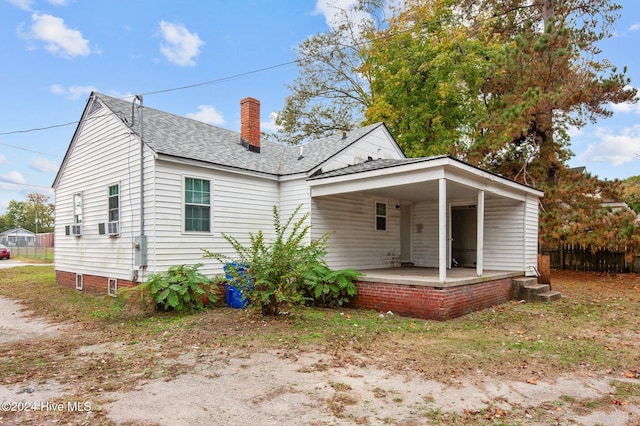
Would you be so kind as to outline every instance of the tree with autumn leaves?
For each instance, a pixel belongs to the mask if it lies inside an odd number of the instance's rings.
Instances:
[[[627,246],[640,250],[639,229],[632,211],[609,211],[604,203],[612,199],[623,200],[619,182],[603,181],[589,175],[575,175],[566,165],[571,156],[569,130],[611,115],[608,103],[636,102],[636,92],[625,73],[603,58],[597,42],[610,37],[621,7],[609,0],[406,0],[384,25],[374,20],[363,26],[359,32],[346,32],[358,39],[349,46],[349,62],[340,63],[340,57],[332,52],[332,62],[323,72],[332,77],[324,79],[315,73],[313,79],[304,79],[310,65],[324,60],[304,55],[323,36],[308,39],[300,53],[301,76],[287,101],[282,121],[299,130],[296,141],[321,135],[353,125],[384,121],[408,156],[447,154],[545,191],[541,206],[541,244],[556,246],[562,242],[577,242],[599,246]],[[332,119],[331,87],[345,99],[358,100],[348,104],[354,113],[351,118],[362,116],[362,122],[350,123]],[[305,117],[301,93],[306,103],[318,92],[314,108],[325,120],[322,128],[295,125],[296,117]],[[360,0],[358,10],[374,10],[373,16],[381,16],[384,8],[380,1]],[[344,51],[345,37],[337,37],[331,48]],[[345,25],[334,28],[333,33],[353,27]],[[333,51],[323,43],[323,52]],[[330,84],[317,86],[322,80]]]

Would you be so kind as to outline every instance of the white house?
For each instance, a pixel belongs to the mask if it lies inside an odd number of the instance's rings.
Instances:
[[[58,283],[102,292],[143,281],[144,277],[174,265],[204,263],[201,271],[210,275],[222,273],[222,266],[212,259],[203,259],[201,249],[234,254],[220,234],[225,233],[243,239],[249,232],[272,231],[272,207],[276,205],[285,219],[300,203],[310,213],[311,239],[331,230],[327,260],[332,268],[353,267],[364,271],[373,278],[377,272],[407,271],[400,266],[413,265],[411,281],[405,277],[406,284],[436,288],[455,287],[509,277],[533,275],[537,264],[538,204],[541,192],[446,156],[426,158],[406,158],[384,124],[378,123],[295,147],[260,140],[260,102],[250,97],[241,101],[241,133],[235,132],[143,106],[141,96],[130,102],[93,92],[88,101],[53,185],[56,195],[56,244],[55,267]]]
[[[9,246],[34,246],[36,242],[36,234],[21,227],[17,227],[0,233],[0,243]]]

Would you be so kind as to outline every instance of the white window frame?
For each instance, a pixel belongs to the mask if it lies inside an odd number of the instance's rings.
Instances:
[[[76,282],[75,289],[78,290],[82,291],[83,289],[83,274],[80,274],[76,273]]]
[[[108,278],[108,285],[107,292],[109,296],[116,297],[117,295],[118,284],[118,280],[115,278]]]
[[[121,212],[120,185],[121,187],[120,183],[116,183],[111,185],[108,185],[107,190],[107,216],[108,222],[120,222]],[[112,220],[111,213],[111,208],[110,203],[112,196],[110,192],[112,187],[117,187],[118,192],[116,197],[117,203],[117,219]]]
[[[213,185],[212,180],[208,177],[203,177],[188,175],[184,175],[182,178],[182,232],[188,234],[213,234],[213,221],[212,217],[213,209]],[[187,230],[186,216],[187,214],[187,204],[195,206],[209,207],[209,230]],[[209,203],[207,204],[187,203],[187,179],[191,179],[209,182]]]
[[[73,224],[82,224],[83,218],[83,192],[73,193]],[[79,204],[77,201],[79,198]]]
[[[388,230],[388,203],[381,201],[375,201],[374,204],[374,228],[376,231],[385,232]],[[378,218],[384,218],[384,229],[379,229],[378,226]],[[384,205],[385,212],[384,215],[382,215],[378,214],[378,205]]]

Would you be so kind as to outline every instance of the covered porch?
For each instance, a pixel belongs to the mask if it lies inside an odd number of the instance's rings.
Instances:
[[[318,237],[325,232],[331,232],[330,249],[327,257],[331,267],[349,267],[369,271],[368,275],[373,276],[375,270],[409,265],[432,269],[414,270],[415,275],[423,274],[440,284],[460,282],[473,277],[481,279],[496,272],[511,272],[529,276],[535,276],[537,266],[538,200],[543,194],[536,190],[445,156],[441,157],[393,160],[374,160],[317,175],[308,180],[311,192],[311,219],[313,238]],[[400,270],[394,276],[399,279]]]
[[[358,307],[428,319],[444,320],[504,303],[512,299],[513,278],[536,275],[538,222],[538,200],[543,194],[539,191],[479,169],[449,157],[434,157],[420,159],[374,160],[310,177],[312,238],[318,238],[326,232],[331,232],[326,260],[333,269],[354,268],[364,273],[357,283],[358,293],[352,305]]]

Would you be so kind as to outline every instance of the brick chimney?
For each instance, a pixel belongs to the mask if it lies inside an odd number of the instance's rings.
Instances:
[[[241,142],[243,146],[247,147],[249,151],[260,153],[260,101],[250,97],[248,97],[241,100]]]

